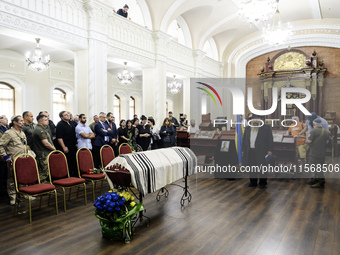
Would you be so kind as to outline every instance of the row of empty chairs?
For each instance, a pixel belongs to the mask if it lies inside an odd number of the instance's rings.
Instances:
[[[69,201],[71,194],[71,187],[78,187],[77,198],[79,193],[79,187],[82,186],[84,190],[84,197],[85,205],[87,205],[86,184],[85,182],[88,181],[92,183],[93,202],[95,199],[96,182],[101,181],[101,190],[105,177],[104,173],[89,174],[89,169],[93,169],[94,165],[91,151],[86,148],[80,148],[77,152],[76,156],[78,172],[79,177],[70,177],[66,157],[63,152],[57,150],[50,153],[47,158],[50,183],[40,183],[40,180],[36,160],[28,154],[20,154],[15,160],[13,165],[15,185],[17,194],[14,209],[14,215],[16,214],[19,196],[27,196],[28,200],[29,214],[29,221],[32,222],[31,209],[31,197],[36,196],[40,196],[40,203],[39,208],[41,208],[42,195],[48,194],[50,199],[50,195],[54,193],[55,199],[56,214],[58,214],[58,210],[57,193],[56,189],[60,187],[63,191],[64,209],[66,213],[66,199],[65,188],[69,188]],[[115,157],[113,150],[109,145],[104,145],[100,151],[101,164],[103,167],[109,164]],[[122,144],[119,148],[119,153],[124,154],[131,153],[131,147],[127,144]]]

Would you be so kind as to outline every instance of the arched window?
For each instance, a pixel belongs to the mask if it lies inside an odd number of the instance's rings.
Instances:
[[[135,101],[134,97],[130,96],[129,105],[129,118],[130,118],[132,119],[135,113]]]
[[[14,87],[6,83],[0,82],[0,115],[6,115],[10,120],[13,115],[14,115],[15,111],[15,97],[14,99],[15,94]]]
[[[113,114],[115,118],[115,122],[118,123],[119,123],[121,115],[120,113],[121,111],[120,101],[120,97],[118,95],[114,95],[113,106]]]
[[[53,121],[55,122],[59,121],[59,114],[62,110],[63,111],[67,110],[66,99],[66,92],[63,90],[59,88],[55,88],[53,92]]]

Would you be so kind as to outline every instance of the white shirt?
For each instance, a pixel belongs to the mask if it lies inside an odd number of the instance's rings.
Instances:
[[[199,129],[196,125],[193,127],[190,125],[187,130],[188,133],[196,133]]]
[[[255,143],[257,136],[259,128],[251,128],[250,139],[250,148],[255,149]]]

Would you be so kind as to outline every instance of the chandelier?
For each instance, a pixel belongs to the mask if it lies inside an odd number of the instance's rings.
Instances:
[[[173,81],[169,83],[168,84],[168,88],[169,92],[173,94],[177,94],[181,91],[182,85],[182,84],[177,82],[176,79],[176,75],[172,76],[174,77]]]
[[[130,85],[133,81],[134,77],[134,73],[128,71],[127,68],[127,62],[124,62],[124,69],[122,73],[118,73],[118,76],[117,77],[120,83],[124,85]]]
[[[289,22],[285,24],[283,24],[278,6],[279,0],[277,0],[277,8],[274,16],[272,25],[270,27],[269,23],[265,29],[264,27],[263,35],[266,42],[267,42],[271,45],[280,45],[285,43],[289,39],[292,34],[292,27]]]
[[[274,15],[276,7],[276,0],[242,0],[238,12],[241,19],[249,23],[255,23],[261,21],[266,21]]]
[[[30,53],[27,53],[26,56],[26,61],[28,66],[31,70],[39,72],[39,71],[43,71],[48,69],[50,61],[50,59],[49,55],[45,56],[44,61],[42,55],[42,51],[39,45],[40,39],[41,38],[35,38],[37,45],[30,60]]]

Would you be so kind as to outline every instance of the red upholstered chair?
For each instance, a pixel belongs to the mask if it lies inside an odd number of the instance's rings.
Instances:
[[[88,181],[91,181],[93,190],[93,201],[95,201],[95,194],[96,182],[98,181],[102,181],[101,187],[100,191],[102,188],[103,182],[105,179],[105,175],[104,173],[94,174],[88,174],[88,170],[94,168],[93,160],[92,155],[90,150],[86,148],[80,148],[77,152],[76,156],[77,162],[78,173],[80,178],[83,178]]]
[[[107,145],[105,145],[101,147],[100,152],[101,163],[102,167],[106,167],[115,157],[114,152],[111,146]]]
[[[64,211],[66,212],[65,188],[70,188],[69,195],[69,201],[71,194],[71,188],[77,186],[78,186],[77,198],[79,193],[79,186],[83,185],[84,189],[84,195],[85,205],[87,205],[86,188],[85,179],[81,178],[74,177],[70,177],[69,174],[66,156],[65,156],[63,152],[57,150],[50,153],[47,158],[48,167],[52,183],[57,187],[61,187],[63,191],[64,207]]]
[[[131,147],[126,143],[124,143],[120,145],[119,150],[119,154],[127,154],[132,153]]]
[[[51,184],[41,183],[38,172],[37,164],[34,158],[28,154],[20,154],[14,161],[13,168],[14,174],[14,178],[16,190],[16,195],[14,211],[14,215],[16,214],[18,199],[18,194],[28,195],[29,219],[30,223],[32,222],[31,209],[31,196],[39,196],[50,193],[54,192],[55,197],[56,209],[56,214],[58,214],[57,192],[55,186]],[[40,201],[40,209],[41,207],[41,199]]]

